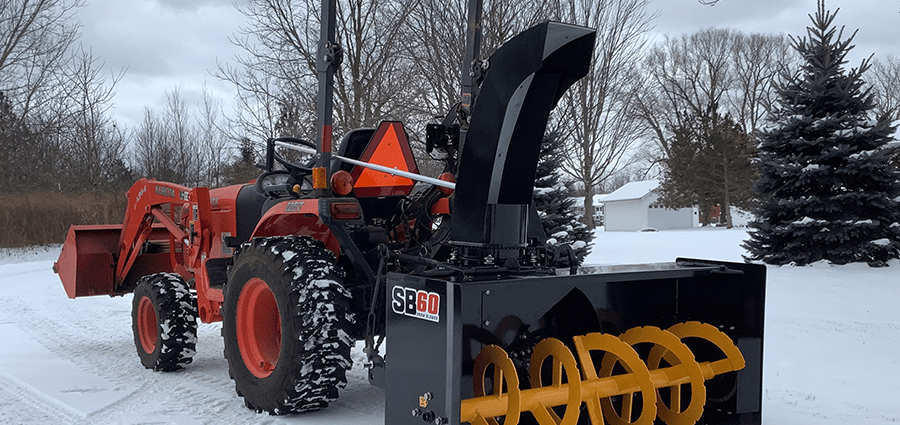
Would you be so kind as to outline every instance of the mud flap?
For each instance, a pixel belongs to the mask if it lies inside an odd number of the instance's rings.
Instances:
[[[732,424],[761,424],[763,327],[764,318],[765,266],[680,259],[675,263],[616,267],[593,274],[561,277],[521,278],[462,283],[430,278],[396,274],[388,274],[387,321],[387,350],[385,362],[386,424],[418,424],[443,418],[445,423],[464,423],[460,410],[461,402],[474,397],[473,374],[475,359],[486,346],[493,345],[503,349],[512,358],[528,352],[540,339],[555,338],[561,341],[574,353],[573,338],[591,333],[601,333],[618,336],[633,328],[651,326],[666,329],[683,322],[700,322],[714,326],[712,332],[723,332],[748,360],[741,371],[724,373],[706,380],[706,398],[701,423]],[[698,363],[713,363],[721,353],[715,346],[685,339]],[[540,423],[529,412],[523,412],[519,423]]]

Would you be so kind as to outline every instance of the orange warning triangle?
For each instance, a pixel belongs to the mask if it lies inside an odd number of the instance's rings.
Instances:
[[[382,122],[367,146],[360,160],[404,171],[416,173],[418,172],[405,132],[400,122]],[[397,176],[363,167],[355,166],[351,173],[355,180],[354,189],[358,196],[381,196],[408,195],[415,183],[410,179],[405,177]]]

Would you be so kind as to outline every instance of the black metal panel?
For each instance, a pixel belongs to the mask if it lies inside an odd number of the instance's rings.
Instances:
[[[245,185],[240,190],[236,199],[235,210],[236,232],[235,239],[230,246],[236,247],[242,243],[247,242],[252,235],[263,214],[263,207],[268,198],[257,190],[255,185]]]
[[[679,322],[696,321],[712,324],[730,336],[743,352],[747,365],[743,371],[707,382],[709,397],[701,423],[732,424],[759,424],[761,400],[765,267],[756,265],[680,260],[681,265],[670,263],[622,267],[596,274],[559,277],[522,278],[463,283],[394,274],[388,276],[388,291],[397,286],[439,293],[442,300],[441,321],[437,323],[396,313],[392,309],[389,295],[387,309],[387,350],[386,424],[419,424],[422,420],[411,415],[421,394],[432,391],[437,397],[428,410],[441,417],[458,418],[461,399],[472,397],[472,369],[474,359],[485,344],[496,344],[510,351],[525,329],[530,333],[554,336],[571,345],[571,336],[597,331],[617,335],[630,328],[650,325],[665,328]],[[691,347],[699,361],[716,360],[722,356],[701,347]],[[448,310],[454,312],[454,318],[444,316]],[[525,414],[521,423],[530,423]]]
[[[454,207],[451,241],[479,244],[489,243],[489,229],[492,223],[488,215],[488,205],[507,204],[528,206],[531,201],[534,179],[541,142],[550,111],[568,87],[588,72],[595,35],[594,30],[564,24],[548,22],[532,27],[501,46],[489,59],[490,65],[473,108],[465,143],[461,148]]]
[[[387,326],[390,331],[388,341],[385,365],[385,391],[386,395],[385,424],[423,424],[423,419],[435,415],[445,418],[448,424],[459,424],[459,392],[461,375],[459,371],[461,347],[459,343],[462,339],[460,287],[445,281],[392,273],[388,275],[387,295]],[[440,304],[435,318],[427,319],[414,317],[417,300],[414,295],[420,291],[431,296],[438,296]],[[414,294],[411,310],[407,310],[405,291]],[[431,397],[424,406],[420,402],[427,394]],[[418,409],[419,416],[413,416],[414,409]],[[397,291],[401,292],[397,298]]]

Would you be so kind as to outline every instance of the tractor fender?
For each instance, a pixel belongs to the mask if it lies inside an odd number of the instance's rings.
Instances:
[[[353,198],[313,198],[309,199],[292,199],[283,201],[272,206],[263,214],[251,237],[267,237],[293,235],[302,236],[308,236],[323,242],[328,250],[335,254],[335,258],[340,258],[342,250],[340,241],[335,235],[331,227],[337,222],[352,224],[362,223],[362,214],[357,201]]]

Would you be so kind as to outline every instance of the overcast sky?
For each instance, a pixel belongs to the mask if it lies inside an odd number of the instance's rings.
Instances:
[[[128,128],[134,128],[140,123],[145,106],[161,111],[165,102],[165,92],[177,87],[190,104],[198,101],[204,86],[228,105],[233,95],[233,88],[211,76],[218,62],[227,62],[240,52],[227,39],[247,23],[231,1],[200,0],[87,0],[88,4],[78,12],[82,25],[82,43],[112,71],[125,69],[126,73],[117,86],[114,111],[115,119]],[[803,36],[809,23],[808,15],[816,11],[816,0],[722,0],[714,6],[703,6],[696,0],[655,0],[651,5],[661,13],[655,22],[656,36],[690,33],[707,27],[733,28],[746,32],[781,33]],[[852,67],[873,52],[878,59],[891,55],[900,57],[900,3],[895,0],[827,0],[826,7],[832,10],[840,8],[836,23],[847,27],[847,33],[860,29],[855,41],[856,47],[850,57]]]

